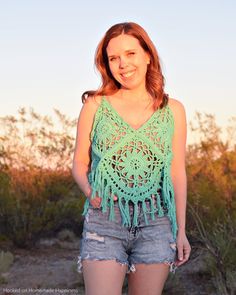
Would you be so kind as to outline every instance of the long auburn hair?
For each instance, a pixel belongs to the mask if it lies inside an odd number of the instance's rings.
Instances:
[[[117,92],[121,86],[119,82],[114,79],[110,70],[108,58],[106,50],[109,42],[112,38],[116,37],[122,34],[126,34],[135,37],[139,42],[144,51],[148,53],[150,58],[150,64],[148,64],[146,76],[146,86],[147,90],[151,96],[155,99],[153,105],[154,109],[161,108],[165,106],[168,102],[168,95],[164,93],[164,77],[161,69],[159,57],[156,49],[153,43],[145,30],[139,25],[133,22],[126,22],[113,25],[106,33],[98,45],[95,55],[95,65],[101,75],[102,82],[100,87],[96,90],[91,90],[85,91],[82,95],[83,104],[88,96],[105,95],[111,95]]]

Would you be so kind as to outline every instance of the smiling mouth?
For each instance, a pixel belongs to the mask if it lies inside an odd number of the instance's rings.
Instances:
[[[122,77],[127,78],[131,77],[135,72],[135,70],[132,70],[134,71],[130,71],[125,73],[120,74]]]

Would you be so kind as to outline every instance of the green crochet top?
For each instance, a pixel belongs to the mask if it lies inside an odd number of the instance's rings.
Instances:
[[[157,109],[149,119],[139,129],[134,129],[127,123],[123,119],[107,100],[103,97],[101,102],[96,112],[90,137],[92,143],[91,156],[91,168],[88,175],[88,179],[92,189],[92,194],[91,198],[95,197],[96,193],[102,198],[101,206],[102,212],[106,212],[108,207],[110,208],[109,215],[110,220],[115,220],[113,195],[118,196],[118,203],[122,218],[122,222],[123,226],[138,225],[138,208],[141,204],[141,209],[144,214],[145,221],[148,225],[147,214],[151,214],[152,219],[155,220],[155,215],[162,216],[167,215],[170,219],[174,237],[176,237],[177,228],[174,192],[170,174],[170,169],[172,157],[172,140],[174,129],[174,120],[172,112],[168,105],[161,109]],[[83,215],[85,215],[89,207],[89,199],[85,200]],[[131,202],[135,205],[131,222],[129,202]],[[147,209],[145,201],[150,201],[150,205]]]

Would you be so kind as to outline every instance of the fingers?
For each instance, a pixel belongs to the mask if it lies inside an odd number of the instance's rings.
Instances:
[[[178,260],[181,261],[183,260],[184,253],[183,252],[183,244],[179,244],[181,245],[178,245]]]
[[[182,259],[184,259],[183,256],[183,247],[179,246],[178,245],[177,254],[177,261],[175,263],[176,266],[178,266],[182,265],[185,261]]]
[[[92,199],[90,199],[90,204],[95,208],[100,208],[101,204],[101,198],[100,197],[96,197]]]
[[[91,205],[95,208],[100,208],[101,206],[101,202],[102,198],[100,198],[97,194],[96,197],[92,199],[90,197],[89,200]],[[119,200],[118,199],[118,198],[115,194],[113,197],[114,202],[115,201]]]
[[[176,267],[177,265],[178,267],[186,262],[187,262],[188,259],[186,258],[184,258],[181,260],[178,259],[175,263]]]
[[[190,245],[187,241],[185,244],[180,243],[177,248],[178,248],[178,253],[177,260],[175,264],[177,265],[175,266],[179,266],[183,264],[188,261],[189,257],[190,257],[191,249]]]
[[[184,259],[186,259],[186,261],[189,259],[191,251],[191,248],[189,244],[188,247],[184,248]]]
[[[95,208],[100,208],[101,204],[101,200],[103,200],[96,194],[97,195],[93,198],[92,199],[90,195],[89,200],[89,201],[91,205]]]

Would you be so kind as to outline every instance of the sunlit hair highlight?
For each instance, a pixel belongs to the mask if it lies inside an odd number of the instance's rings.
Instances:
[[[151,96],[155,99],[154,105],[154,109],[161,108],[167,104],[168,100],[168,95],[164,93],[164,79],[161,68],[160,63],[159,57],[156,49],[153,43],[145,30],[139,25],[135,23],[131,22],[125,22],[123,23],[115,24],[107,31],[102,39],[98,45],[95,56],[95,63],[96,67],[100,73],[102,82],[100,87],[96,90],[85,91],[82,96],[82,102],[84,103],[87,97],[90,96],[104,95],[108,96],[113,94],[117,92],[120,87],[120,83],[116,81],[112,75],[109,67],[109,63],[106,50],[109,42],[111,39],[123,34],[129,35],[135,37],[139,42],[144,51],[147,52],[150,58],[150,64],[148,64],[146,78],[146,86],[147,90]]]

